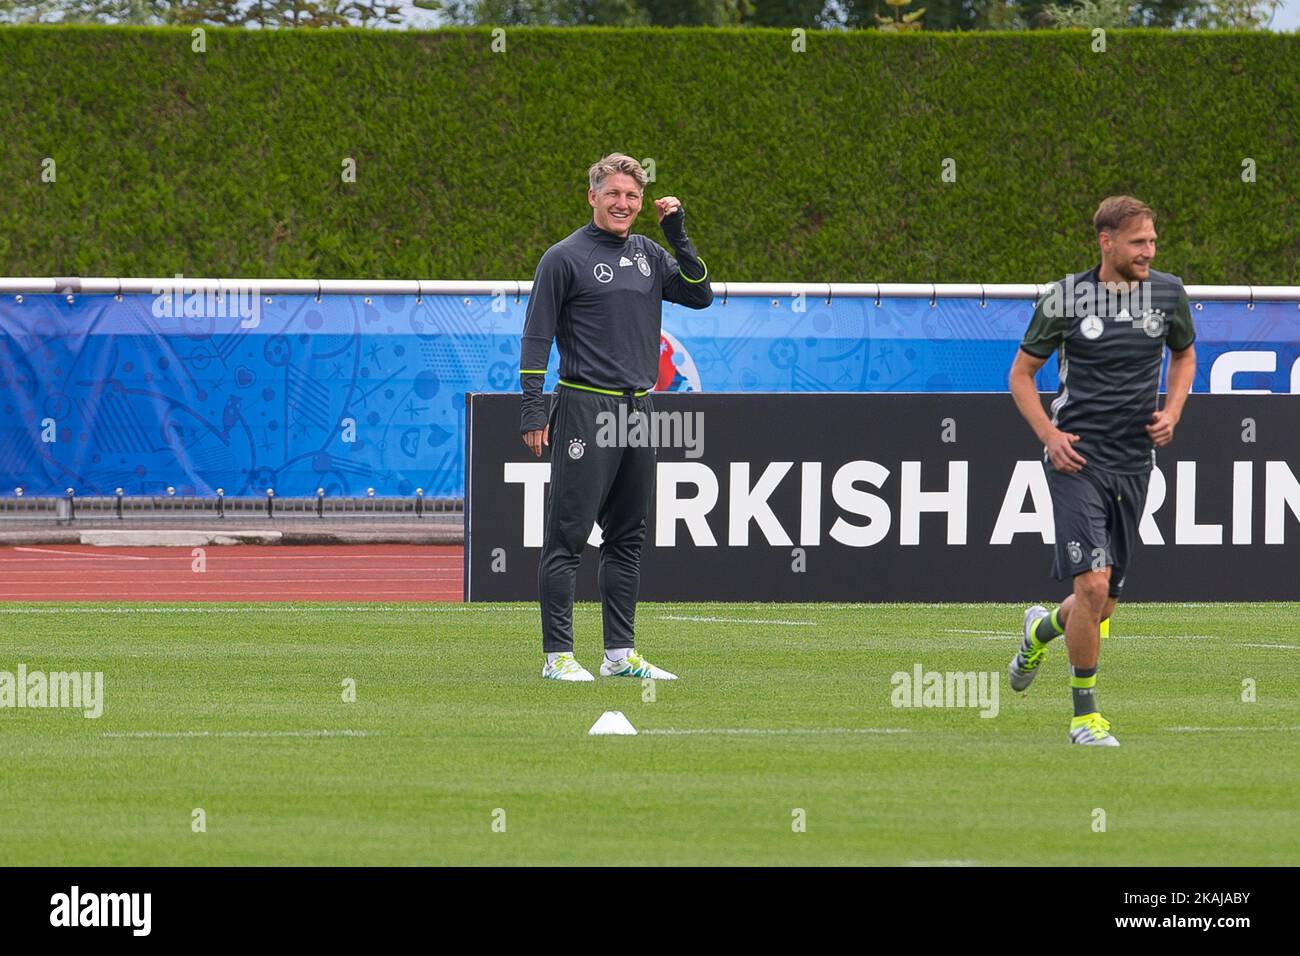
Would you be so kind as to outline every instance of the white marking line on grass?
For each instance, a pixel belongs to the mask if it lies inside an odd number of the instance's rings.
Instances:
[[[1300,645],[1284,644],[1250,643],[1239,643],[1234,646],[1252,647],[1257,648],[1282,649],[1300,649]]]
[[[531,613],[536,617],[538,610],[535,604],[525,607],[506,607],[476,603],[465,603],[461,602],[453,604],[440,604],[423,609],[435,613],[462,612],[516,613]],[[593,607],[583,608],[575,606],[574,613],[601,613],[601,608],[597,605]]]
[[[183,738],[309,738],[332,737],[364,737],[377,736],[374,732],[358,730],[315,730],[309,731],[183,731],[172,732],[162,731],[106,732],[101,735],[108,738],[160,738],[164,739]]]
[[[1162,635],[1140,634],[1124,634],[1122,635],[1112,635],[1110,639],[1123,640],[1180,639],[1191,640],[1215,639],[1213,635]],[[983,637],[977,639],[992,640],[1001,640],[1008,637],[1018,637],[1023,636],[1017,632],[963,629],[942,629],[941,633],[981,635],[996,635],[992,637]],[[1241,645],[1245,646],[1260,646],[1288,647],[1292,645]]]
[[[924,861],[906,861],[902,865],[908,867],[967,867],[982,866],[977,860],[940,860]]]
[[[643,729],[638,732],[643,735],[663,735],[667,736],[694,735],[824,735],[863,734],[903,734],[913,732],[906,728],[729,728],[683,729],[662,728],[658,729]]]
[[[1169,732],[1189,733],[1194,732],[1244,732],[1267,731],[1295,732],[1300,731],[1300,726],[1253,726],[1196,727],[1184,727],[1164,728]]]
[[[758,601],[754,602],[726,601],[680,601],[678,602],[643,602],[649,604],[672,604],[689,606],[704,609],[718,608],[724,610],[757,605],[773,610],[786,610],[805,609],[826,610],[843,609],[860,610],[881,609],[880,605],[861,603],[813,602],[790,602],[778,601],[768,602]]]
[[[13,551],[61,555],[76,558],[108,558],[124,560],[147,561],[151,558],[144,556],[132,556],[109,553],[81,552],[76,552],[30,547],[15,547]]]
[[[656,619],[667,621],[680,621],[695,622],[757,624],[803,626],[816,626],[818,622],[808,621],[776,620],[760,619],[745,619],[699,616],[662,615]]]
[[[968,640],[985,641],[1005,641],[1011,639],[1021,638],[1022,635],[1011,632],[968,631],[967,631],[949,631],[946,633],[960,634],[958,633],[975,635]],[[986,635],[996,635],[994,636],[984,636]]]
[[[1111,635],[1110,640],[1210,640],[1216,639],[1216,635],[1164,635],[1142,634],[1121,634]]]

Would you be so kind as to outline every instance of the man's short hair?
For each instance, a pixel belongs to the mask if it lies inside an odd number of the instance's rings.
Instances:
[[[647,176],[641,164],[629,156],[615,152],[604,157],[589,168],[589,184],[592,192],[599,192],[605,181],[610,175],[623,174],[631,176],[636,180],[639,188],[643,191],[647,181]]]
[[[1113,196],[1103,199],[1094,215],[1093,222],[1097,235],[1104,231],[1113,232],[1122,229],[1125,223],[1134,218],[1150,218],[1154,224],[1155,214],[1152,209],[1138,199],[1128,196]]]

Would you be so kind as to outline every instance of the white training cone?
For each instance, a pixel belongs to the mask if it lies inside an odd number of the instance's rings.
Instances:
[[[636,735],[637,731],[621,711],[604,712],[593,725],[589,731],[589,735]]]

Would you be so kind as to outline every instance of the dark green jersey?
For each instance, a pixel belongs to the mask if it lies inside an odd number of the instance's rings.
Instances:
[[[1054,283],[1053,289],[1036,303],[1032,319],[1019,347],[1030,355],[1045,359],[1058,352],[1061,385],[1051,405],[1052,423],[1064,432],[1081,436],[1075,447],[1091,467],[1124,474],[1144,473],[1154,465],[1154,447],[1145,429],[1157,408],[1157,396],[1165,346],[1180,352],[1193,344],[1195,333],[1188,300],[1180,278],[1151,269],[1147,280],[1133,289],[1113,290],[1098,281],[1099,266]]]

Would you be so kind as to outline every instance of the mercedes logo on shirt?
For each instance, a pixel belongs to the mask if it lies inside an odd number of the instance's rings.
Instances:
[[[1089,316],[1082,320],[1080,327],[1081,331],[1085,338],[1092,339],[1098,338],[1102,333],[1104,329],[1104,324],[1100,318],[1096,316]]]
[[[593,270],[595,278],[602,283],[608,283],[613,279],[614,273],[612,267],[605,263],[601,262],[595,265]]]

